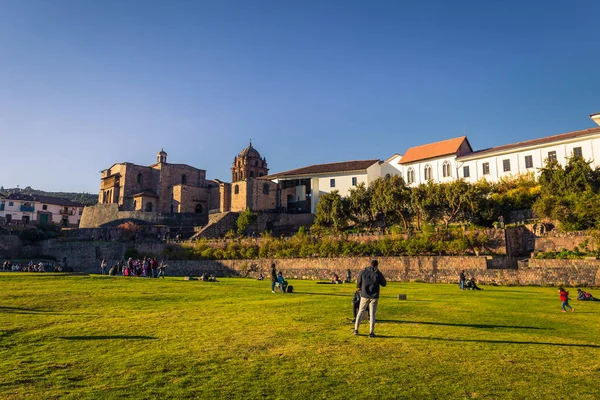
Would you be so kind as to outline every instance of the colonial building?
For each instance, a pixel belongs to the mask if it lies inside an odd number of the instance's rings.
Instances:
[[[338,191],[341,196],[348,196],[352,188],[363,182],[368,186],[375,180],[381,177],[381,160],[365,160],[349,161],[314,165],[273,174],[262,178],[262,180],[269,180],[278,184],[282,204],[290,211],[315,213],[319,197],[323,194]]]
[[[220,211],[225,212],[229,211],[238,212],[248,209],[254,211],[275,210],[286,206],[281,203],[280,191],[277,184],[263,179],[258,179],[267,175],[269,170],[267,166],[266,159],[254,148],[251,143],[245,148],[235,157],[231,169],[232,173],[231,184],[219,181],[221,202],[220,207]]]
[[[192,213],[208,215],[210,207],[219,208],[219,192],[217,182],[206,179],[206,171],[184,164],[173,164],[167,162],[167,153],[162,149],[157,155],[156,163],[149,166],[143,166],[127,162],[115,164],[109,168],[102,171],[99,199],[99,204],[117,204],[120,211],[139,211],[165,213]]]
[[[600,167],[600,127],[582,130],[474,151],[465,136],[409,148],[404,155],[394,154],[382,166],[382,176],[396,174],[402,176],[408,185],[413,186],[430,181],[440,183],[460,179],[473,183],[481,179],[496,182],[504,178],[530,173],[537,176],[548,160],[556,161],[564,166],[570,157],[579,156],[591,162],[592,168]],[[600,126],[600,112],[589,116]]]
[[[67,227],[71,227],[78,226],[83,211],[84,205],[80,203],[73,202],[67,199],[38,195],[34,195],[18,193],[14,193],[6,195],[0,194],[0,217],[4,218],[5,223],[18,225],[37,224],[48,224],[52,223]]]

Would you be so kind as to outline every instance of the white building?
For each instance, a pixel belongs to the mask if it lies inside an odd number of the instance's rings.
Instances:
[[[337,190],[342,197],[348,196],[352,188],[363,182],[367,186],[375,180],[381,177],[381,160],[360,160],[314,165],[283,172],[263,177],[279,184],[283,193],[286,197],[288,210],[293,210],[315,213],[317,204],[321,195],[326,193],[330,193]]]
[[[6,223],[19,224],[23,225],[32,224],[47,224],[52,223],[64,226],[78,226],[84,206],[83,204],[73,202],[67,199],[57,198],[46,196],[15,193],[6,195],[0,195],[0,217],[3,217]]]
[[[600,127],[567,133],[474,151],[465,136],[409,148],[403,156],[396,154],[391,157],[381,166],[382,176],[397,174],[401,176],[410,187],[431,181],[441,183],[463,178],[472,184],[483,178],[494,183],[503,178],[532,173],[537,177],[541,168],[545,166],[547,160],[555,160],[564,166],[570,157],[579,156],[591,162],[592,168],[600,166]],[[589,116],[600,126],[600,112]]]
[[[427,182],[431,180],[435,182],[446,182],[457,178],[458,174],[458,165],[456,161],[457,157],[471,153],[472,149],[467,138],[465,136],[456,138],[409,148],[403,156],[396,154],[388,159],[382,166],[382,176],[391,175],[400,175],[409,186],[414,186]]]

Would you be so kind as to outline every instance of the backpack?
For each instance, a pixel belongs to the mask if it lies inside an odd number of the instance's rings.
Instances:
[[[293,293],[293,289],[294,289],[292,285],[288,285],[287,288],[286,292],[289,293]]]

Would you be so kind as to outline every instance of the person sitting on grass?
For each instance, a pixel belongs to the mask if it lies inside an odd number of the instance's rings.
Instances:
[[[208,278],[208,281],[211,282],[218,282],[216,278],[213,274],[210,274]]]
[[[288,283],[284,278],[281,271],[279,271],[277,275],[277,281],[281,287],[282,293],[286,293],[287,289]]]
[[[340,284],[343,282],[338,278],[340,277],[336,274],[335,273],[332,279],[331,283],[336,284]]]
[[[470,290],[483,290],[479,287],[478,287],[475,281],[474,277],[471,277],[471,279],[467,281],[467,288]]]
[[[600,299],[595,298],[591,293],[580,290],[582,289],[577,289],[578,293],[578,295],[577,300],[584,301],[600,301]]]

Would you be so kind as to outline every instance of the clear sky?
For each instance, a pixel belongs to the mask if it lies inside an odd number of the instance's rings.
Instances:
[[[429,1],[269,0],[162,1],[0,0],[0,186],[30,186],[44,190],[98,192],[100,171],[124,160],[150,166],[162,147],[169,153],[169,162],[184,163],[207,170],[207,177],[229,181],[232,159],[250,141],[268,161],[271,173],[318,163],[374,158],[385,159],[412,146],[467,134],[474,150],[596,126],[587,116],[600,110],[599,10],[597,1],[449,0]]]

